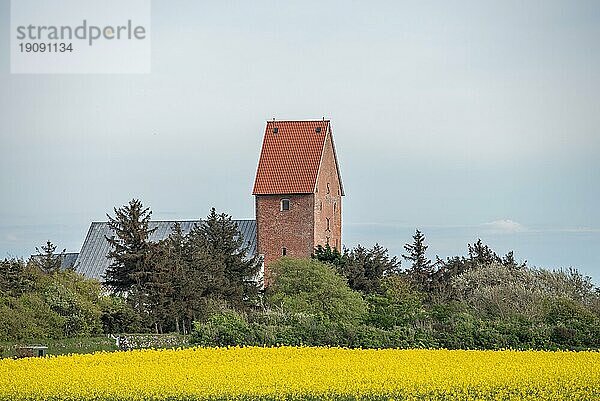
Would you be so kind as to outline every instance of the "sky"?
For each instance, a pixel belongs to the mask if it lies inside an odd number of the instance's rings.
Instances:
[[[464,255],[468,244],[481,238],[500,253],[514,250],[517,258],[542,268],[577,268],[600,284],[600,1],[370,1],[235,2],[229,1],[152,1],[151,74],[11,74],[9,57],[10,1],[0,0],[0,257],[27,256],[48,239],[69,251],[79,251],[91,221],[106,221],[106,213],[136,197],[152,208],[154,220],[202,218],[213,206],[238,218],[254,218],[254,204],[251,194],[266,119],[331,119],[346,196],[343,201],[343,241],[346,246],[382,244],[398,256],[417,227],[426,234],[430,258]]]

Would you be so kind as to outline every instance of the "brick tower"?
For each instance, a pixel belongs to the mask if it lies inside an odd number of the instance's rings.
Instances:
[[[309,257],[316,246],[328,244],[333,248],[341,249],[342,207],[342,197],[344,193],[329,119],[313,121],[267,121],[253,192],[255,199],[257,230],[258,253],[263,255],[266,268],[274,261],[283,256],[302,258]]]

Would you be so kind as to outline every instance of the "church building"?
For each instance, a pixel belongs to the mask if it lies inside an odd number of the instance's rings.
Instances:
[[[253,191],[255,197],[258,253],[263,255],[266,266],[282,256],[301,258],[309,257],[316,246],[329,244],[333,248],[341,249],[342,207],[342,197],[344,193],[334,145],[330,120],[320,121],[271,121],[267,123]]]
[[[273,262],[283,256],[298,258],[309,258],[316,246],[329,244],[333,248],[342,248],[342,197],[344,193],[333,138],[331,122],[325,119],[305,121],[267,121],[254,184],[253,194],[255,198],[255,220],[235,220],[250,252],[263,256],[265,270]],[[101,280],[111,262],[107,257],[110,247],[105,237],[113,235],[106,222],[93,222],[74,264],[75,270],[88,277]],[[151,221],[148,228],[157,228],[150,236],[150,241],[157,241],[168,237],[176,221]],[[189,232],[200,220],[179,221],[184,233]]]

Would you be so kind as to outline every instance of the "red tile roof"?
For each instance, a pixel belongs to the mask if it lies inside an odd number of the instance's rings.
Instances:
[[[326,136],[329,128],[330,120],[317,120],[315,121],[268,121],[266,128],[254,186],[253,195],[275,194],[314,193],[316,181]],[[316,132],[317,127],[321,127],[320,132]]]

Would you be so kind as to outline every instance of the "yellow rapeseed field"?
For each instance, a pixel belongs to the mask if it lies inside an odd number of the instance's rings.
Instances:
[[[325,399],[334,400],[375,399],[420,400],[600,400],[600,353],[592,352],[397,350],[356,350],[332,348],[289,347],[269,348],[247,347],[243,348],[203,348],[176,350],[146,350],[10,360],[0,360],[0,400],[7,400],[209,400],[221,399],[308,400]]]

